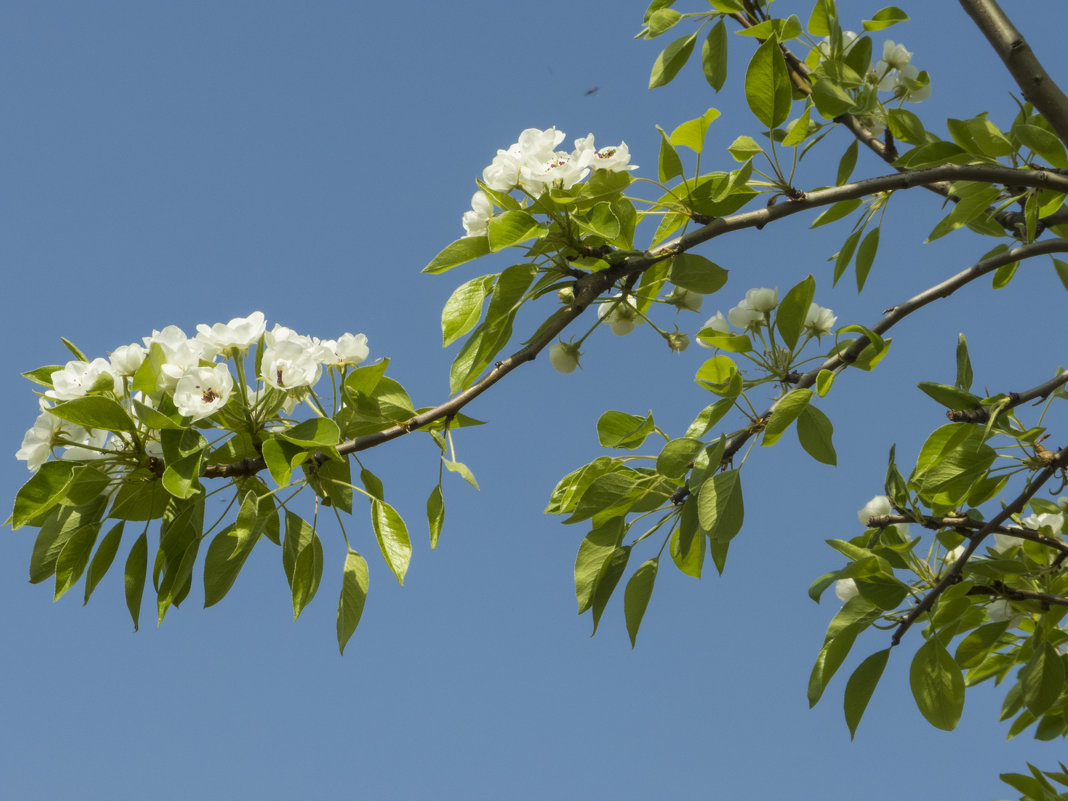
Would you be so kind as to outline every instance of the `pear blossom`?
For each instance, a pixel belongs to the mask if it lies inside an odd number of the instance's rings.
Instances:
[[[187,370],[178,381],[173,394],[173,400],[180,414],[191,418],[195,421],[209,416],[223,407],[233,391],[234,383],[225,362],[208,367],[197,367]]]
[[[814,335],[818,337],[828,333],[832,330],[837,318],[830,309],[811,303],[805,317],[804,326],[807,329]]]
[[[1041,514],[1033,514],[1028,517],[1021,520],[1022,525],[1029,529],[1036,530],[1048,529],[1054,534],[1059,534],[1063,528],[1064,522],[1064,516],[1059,513],[1045,513]]]
[[[858,39],[857,34],[853,31],[847,30],[842,32],[842,53],[848,53]],[[831,37],[827,36],[817,45],[817,49],[824,59],[828,59],[832,57],[831,42]]]
[[[146,349],[139,344],[134,343],[116,348],[110,354],[110,362],[113,374],[126,377],[132,377],[140,367],[146,355]]]
[[[887,515],[891,514],[892,508],[889,497],[881,494],[872,498],[858,513],[858,518],[861,524],[867,526],[871,518]]]
[[[628,334],[638,325],[644,324],[644,319],[639,315],[632,296],[624,297],[620,294],[615,294],[612,299],[598,306],[598,317],[610,326],[613,334],[620,336]]]
[[[994,533],[994,544],[991,549],[1000,554],[1005,554],[1015,548],[1020,544],[1020,539],[1010,534],[1002,533]]]
[[[913,53],[907,50],[903,44],[893,42],[891,39],[884,42],[883,51],[883,58],[876,64],[876,70],[878,74],[882,74],[884,70],[902,70],[910,63]]]
[[[471,197],[472,209],[463,215],[462,224],[466,232],[465,236],[481,236],[487,233],[489,218],[493,215],[494,207],[492,201],[486,193],[480,190]]]
[[[908,65],[901,69],[893,90],[906,100],[913,102],[920,102],[930,97],[931,93],[931,87],[929,82],[921,84],[919,80],[919,71],[914,65]]]
[[[963,555],[966,547],[962,544],[946,552],[943,558],[944,563],[951,565],[956,563]]]
[[[205,324],[198,324],[196,340],[201,343],[204,357],[209,359],[228,350],[245,351],[257,342],[265,332],[265,318],[262,312],[256,311],[247,317],[231,319],[228,324],[217,323],[210,327]]]
[[[17,459],[26,461],[29,470],[35,472],[50,456],[53,443],[59,437],[77,442],[83,435],[84,429],[60,418],[47,411],[51,408],[44,399],[39,399],[39,407],[41,411],[32,428],[26,431],[20,448],[15,455]]]
[[[766,319],[764,312],[756,310],[751,307],[743,299],[739,304],[728,311],[728,319],[730,324],[743,330],[754,330],[760,326]]]
[[[370,355],[366,335],[345,333],[337,340],[320,340],[319,345],[323,363],[335,366],[360,364]]]
[[[317,347],[309,340],[307,344],[301,342],[301,336],[279,340],[265,349],[261,363],[261,376],[268,385],[284,391],[311,386],[318,382],[322,372],[321,362],[316,357]]]
[[[777,288],[773,289],[765,288],[754,288],[747,291],[744,302],[748,308],[761,312],[768,312],[774,309],[778,303],[778,292]]]
[[[665,298],[665,302],[675,306],[680,310],[699,311],[703,303],[704,298],[702,294],[676,286],[669,295]]]
[[[988,618],[991,622],[1013,621],[1022,617],[1020,613],[1016,612],[1011,603],[1008,599],[998,599],[986,605],[986,609]]]
[[[855,580],[851,578],[838,579],[835,584],[835,593],[839,600],[845,603],[857,596],[859,592]]]
[[[727,320],[721,311],[717,311],[715,315],[706,320],[701,329],[702,330],[710,329],[719,334],[730,334],[730,328]],[[713,349],[712,345],[706,343],[698,333],[697,340],[697,344],[701,347],[708,349]]]
[[[93,388],[103,386],[106,390],[114,392],[118,390],[117,379],[109,362],[102,358],[96,358],[92,362],[78,361],[69,361],[62,370],[53,372],[50,377],[54,388],[45,392],[46,396],[59,400],[70,400],[84,396]]]
[[[160,367],[159,389],[169,392],[173,392],[179,380],[188,369],[199,366],[200,361],[204,354],[203,342],[188,338],[182,329],[174,325],[168,325],[161,331],[154,330],[151,336],[142,339],[146,349],[151,349],[151,344],[159,344],[164,353],[165,363]]]
[[[578,367],[580,367],[579,358],[581,355],[578,344],[559,342],[550,347],[549,352],[549,357],[551,365],[559,372],[565,374],[570,374]]]
[[[483,170],[482,177],[483,183],[494,191],[508,192],[514,189],[518,184],[519,180],[520,162],[518,156],[518,148],[516,146],[516,152],[499,150],[491,163]]]

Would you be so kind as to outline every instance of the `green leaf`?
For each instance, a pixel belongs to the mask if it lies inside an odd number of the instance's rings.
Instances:
[[[295,620],[316,594],[322,574],[323,558],[322,545],[313,527],[297,515],[287,511],[286,516],[285,536],[283,542],[283,565],[291,590]]]
[[[964,704],[965,684],[958,665],[936,636],[932,636],[918,649],[910,668],[910,686],[919,710],[932,726],[947,731],[953,730],[958,725]]]
[[[100,523],[79,527],[65,543],[59,553],[56,563],[54,601],[58,601],[67,591],[77,583],[85,569],[92,549],[100,529]]]
[[[672,257],[669,279],[674,284],[688,290],[703,294],[710,294],[714,293],[724,286],[728,278],[728,271],[708,259],[698,255],[686,253]]]
[[[393,507],[386,502],[375,499],[371,503],[372,522],[381,553],[400,584],[402,584],[409,565],[412,549],[407,529],[403,520]]]
[[[722,542],[731,540],[741,528],[744,517],[744,504],[739,471],[735,469],[719,473],[704,481],[700,486],[698,492],[698,510],[701,529],[705,530],[712,540]]]
[[[1059,698],[1064,688],[1065,672],[1064,662],[1054,646],[1044,639],[1039,642],[1034,642],[1031,658],[1020,672],[1020,679],[1023,700],[1029,711],[1037,718],[1044,714]]]
[[[709,108],[704,114],[697,118],[685,122],[676,127],[670,137],[671,144],[677,147],[685,146],[697,153],[701,153],[708,129],[711,123],[720,116],[720,112],[714,108]]]
[[[795,147],[801,144],[808,136],[811,125],[810,116],[810,110],[806,107],[801,117],[794,120],[789,126],[785,137],[783,138],[782,143],[785,147]]]
[[[674,79],[691,55],[697,38],[697,33],[693,33],[672,42],[659,54],[652,69],[649,84],[650,90],[667,84]]]
[[[443,495],[440,484],[435,486],[427,500],[427,514],[431,548],[435,549],[443,526],[445,512],[444,507]]]
[[[351,467],[348,457],[343,457],[339,460],[329,459],[319,465],[316,474],[323,496],[331,505],[344,512],[351,514],[353,506],[353,492],[351,474]]]
[[[421,271],[434,274],[443,272],[461,264],[488,254],[490,250],[487,236],[474,236],[462,238],[453,242],[443,250]]]
[[[858,248],[856,262],[856,277],[858,293],[862,291],[876,254],[878,247],[881,229],[877,227],[867,233]]]
[[[700,439],[685,437],[669,441],[661,451],[657,459],[657,472],[669,478],[682,478],[688,471],[691,463],[705,445]]]
[[[669,552],[677,568],[686,575],[699,579],[701,578],[707,538],[699,528],[696,500],[691,496],[684,501],[679,521],[679,526],[672,533],[669,545]]]
[[[205,609],[221,601],[230,590],[265,526],[267,519],[258,517],[258,501],[254,493],[250,492],[244,496],[235,523],[225,528],[212,540],[205,557],[203,578],[205,594]]]
[[[902,108],[887,110],[888,125],[894,137],[903,142],[913,145],[920,145],[926,142],[926,132],[920,118],[912,112]]]
[[[117,432],[136,430],[136,425],[121,404],[109,398],[97,395],[89,395],[60,403],[50,409],[50,413],[60,418],[84,427]]]
[[[655,425],[651,412],[644,418],[618,411],[606,411],[599,419],[597,425],[598,438],[601,445],[606,448],[637,449],[642,445],[648,435],[653,432]]]
[[[657,126],[661,139],[658,161],[658,169],[659,179],[663,184],[675,177],[683,175],[683,166],[681,160],[664,130]]]
[[[108,516],[118,520],[141,521],[153,520],[162,517],[171,497],[162,484],[154,475],[131,474],[116,494],[115,499]]]
[[[955,383],[958,388],[966,392],[970,389],[973,379],[973,372],[968,351],[966,338],[962,332],[958,337],[958,342],[956,350],[956,376]]]
[[[960,387],[921,381],[917,386],[922,391],[937,402],[950,409],[962,410],[973,409],[981,405],[981,399]]]
[[[506,211],[489,219],[487,234],[490,252],[495,252],[531,239],[540,237],[546,232],[546,227],[526,211]]]
[[[604,610],[627,565],[631,551],[631,546],[621,546],[615,548],[602,565],[597,578],[591,607],[594,626],[592,634],[595,634]]]
[[[1012,133],[1020,143],[1048,162],[1051,166],[1063,169],[1068,167],[1068,158],[1064,146],[1056,136],[1043,128],[1028,124],[1018,124],[1013,126]]]
[[[796,345],[804,326],[805,320],[815,292],[815,280],[811,274],[788,291],[780,303],[776,312],[776,326],[788,348],[792,350]]]
[[[443,458],[442,462],[447,470],[458,474],[475,489],[479,491],[479,486],[471,470],[464,464],[457,461],[450,460]]]
[[[304,448],[317,448],[332,447],[338,445],[341,440],[339,427],[332,419],[320,417],[314,417],[278,434],[279,438]]]
[[[704,42],[702,50],[702,66],[705,77],[710,86],[717,92],[724,86],[727,75],[728,58],[728,42],[727,29],[721,17],[710,31]]]
[[[109,532],[101,542],[89,565],[86,577],[83,605],[88,603],[89,598],[102,577],[108,572],[116,554],[122,535],[124,523],[119,521]]]
[[[770,417],[764,429],[762,445],[766,447],[775,444],[786,430],[798,417],[807,406],[813,394],[811,389],[795,389],[776,402]]]
[[[489,293],[496,275],[486,275],[468,281],[458,287],[452,294],[443,308],[441,321],[443,340],[443,347],[446,347],[475,327],[481,315],[483,301]]]
[[[844,696],[844,708],[846,721],[852,739],[876,686],[880,679],[887,663],[890,651],[886,649],[869,656],[856,668],[847,683]]]
[[[728,148],[728,151],[736,161],[743,162],[747,162],[755,156],[764,152],[760,145],[753,138],[746,136],[738,136]]]
[[[809,32],[814,36],[830,36],[832,31],[831,24],[831,20],[833,16],[828,9],[828,0],[817,0],[810,15],[807,26]]]
[[[648,605],[653,589],[658,568],[658,558],[654,558],[645,562],[637,569],[628,582],[624,594],[624,607],[627,630],[632,644],[632,649],[636,644],[636,638],[643,617]]]
[[[836,452],[832,443],[833,425],[827,416],[819,409],[810,405],[805,405],[797,420],[797,433],[800,444],[806,452],[820,463],[836,466]]]
[[[910,18],[901,9],[891,6],[878,11],[871,20],[864,20],[862,24],[865,31],[876,31],[885,29],[901,22],[907,21]]]
[[[983,427],[972,424],[948,424],[937,429],[928,438],[922,447],[909,483],[928,499],[935,499],[952,507],[957,505],[977,478],[983,475],[993,463],[997,455],[995,450],[985,443]]]
[[[671,28],[681,20],[683,15],[674,9],[665,7],[658,9],[649,16],[646,21],[646,26],[648,30],[646,38],[654,38],[662,34]]]
[[[35,383],[50,389],[54,387],[51,378],[51,374],[64,370],[64,365],[46,365],[31,371],[21,373],[21,376]]]
[[[820,370],[817,376],[816,383],[816,390],[819,397],[826,397],[833,385],[836,373],[829,370]]]
[[[161,480],[164,489],[175,497],[184,499],[191,497],[201,491],[199,477],[204,451],[197,451],[167,465]]]
[[[344,564],[342,586],[337,615],[337,637],[340,651],[343,656],[346,644],[356,629],[361,618],[369,588],[369,572],[366,560],[357,552],[349,547]]]
[[[138,630],[140,612],[144,587],[147,574],[147,533],[142,533],[136,541],[129,554],[125,565],[124,576],[124,583],[126,603],[134,623],[135,631]]]
[[[1068,290],[1068,263],[1058,259],[1052,258],[1056,273],[1066,290]]]
[[[755,52],[748,66],[745,79],[745,93],[749,107],[759,121],[770,129],[776,128],[788,119],[792,103],[790,79],[783,55],[776,39],[772,38],[764,42]]]
[[[602,575],[602,569],[621,543],[623,535],[623,519],[614,518],[607,523],[590,531],[579,546],[574,571],[574,576],[579,615],[592,607],[598,583]]]
[[[862,229],[852,233],[848,236],[839,252],[835,258],[835,264],[833,276],[833,285],[835,285],[850,263],[863,230]]]
[[[821,117],[830,120],[836,119],[842,115],[850,112],[856,104],[852,96],[835,82],[825,78],[818,78],[813,87],[812,99]],[[851,145],[846,152],[848,154],[856,149]]]
[[[62,461],[50,461],[42,464],[38,470],[17,492],[10,522],[12,530],[18,529],[34,518],[38,517],[62,501],[70,487],[75,467],[73,463]]]
[[[811,224],[810,228],[816,228],[821,226],[838,220],[846,216],[859,207],[863,203],[862,199],[857,198],[836,202],[823,211]]]
[[[84,527],[98,525],[106,503],[106,497],[98,497],[87,504],[77,507],[64,505],[54,508],[43,522],[34,543],[29,564],[29,579],[31,583],[40,583],[53,576],[56,571],[58,558],[67,542]]]

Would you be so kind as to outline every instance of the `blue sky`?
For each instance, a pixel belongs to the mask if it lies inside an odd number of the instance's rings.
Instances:
[[[455,477],[446,484],[446,527],[436,552],[429,549],[421,510],[437,475],[436,450],[425,436],[391,444],[364,457],[408,522],[417,548],[403,589],[376,554],[365,509],[349,527],[371,565],[371,592],[362,622],[342,659],[333,634],[342,555],[339,532],[324,524],[327,565],[319,595],[295,624],[277,551],[263,543],[222,605],[202,610],[198,590],[157,629],[147,601],[141,631],[133,633],[117,571],[105,579],[87,607],[25,581],[33,533],[23,529],[0,536],[0,710],[0,796],[37,799],[414,798],[984,798],[1004,795],[995,774],[1063,759],[1063,743],[1006,742],[998,692],[972,690],[958,732],[931,730],[910,701],[907,669],[919,632],[896,652],[852,744],[841,715],[842,676],[811,712],[804,697],[808,673],[837,601],[814,605],[804,594],[811,580],[841,563],[823,540],[857,534],[856,510],[880,490],[888,448],[909,456],[944,418],[914,386],[920,380],[952,382],[956,333],[968,335],[978,385],[994,392],[1035,386],[1064,358],[1060,328],[1025,322],[1063,319],[1063,290],[1046,260],[1034,260],[999,294],[975,285],[903,326],[879,371],[844,374],[822,407],[835,423],[839,468],[816,465],[789,436],[773,449],[757,449],[745,467],[746,523],[720,578],[710,569],[700,583],[663,569],[635,650],[631,651],[616,598],[592,640],[589,617],[576,618],[571,568],[584,531],[540,514],[558,477],[599,454],[594,423],[605,408],[653,413],[672,437],[710,400],[690,379],[707,353],[696,348],[674,357],[649,331],[591,337],[581,372],[559,376],[543,357],[511,375],[467,410],[492,424],[457,436],[458,454],[481,481],[478,493]],[[706,169],[732,169],[725,145],[759,129],[737,88],[752,42],[732,36],[732,79],[715,97],[693,64],[669,88],[647,92],[649,67],[667,40],[635,41],[642,4],[547,1],[537,6],[478,1],[399,6],[346,3],[8,3],[0,13],[0,87],[7,109],[0,259],[7,277],[0,326],[6,349],[1,437],[13,455],[37,409],[21,371],[66,360],[61,335],[95,357],[173,322],[186,330],[262,309],[268,319],[323,338],[361,331],[420,406],[445,400],[451,354],[440,350],[439,310],[455,284],[510,265],[507,255],[432,278],[418,271],[455,237],[482,167],[525,128],[557,126],[572,138],[594,132],[600,145],[627,140],[640,175],[655,176],[658,133],[715,106],[724,113],[710,131]],[[893,199],[879,257],[863,296],[845,280],[832,290],[828,262],[848,230],[832,225],[811,234],[799,219],[713,241],[699,252],[732,271],[728,286],[678,323],[692,334],[718,308],[725,312],[752,286],[790,287],[811,271],[818,281],[816,300],[847,322],[873,323],[882,311],[973,262],[993,245],[965,232],[922,246],[939,212],[938,198],[918,192]],[[915,4],[913,21],[889,31],[933,77],[934,98],[920,111],[931,128],[987,110],[1007,128],[1014,88],[956,3]],[[1017,22],[1056,74],[1062,8],[1046,0]],[[807,167],[812,186],[827,182],[847,139],[833,134]],[[10,499],[29,474],[11,457],[0,463],[0,496]],[[847,669],[888,639],[876,631],[862,638]],[[879,5],[841,2],[858,23]],[[858,177],[889,171],[862,154]],[[516,329],[521,339],[539,323],[528,313]]]

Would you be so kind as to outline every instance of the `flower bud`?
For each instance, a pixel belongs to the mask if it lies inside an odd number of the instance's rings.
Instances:
[[[574,303],[575,297],[573,288],[570,285],[559,290],[557,294],[560,303],[564,305],[570,305]]]
[[[686,333],[676,331],[667,335],[667,341],[671,350],[680,353],[687,349],[690,343],[690,339]]]

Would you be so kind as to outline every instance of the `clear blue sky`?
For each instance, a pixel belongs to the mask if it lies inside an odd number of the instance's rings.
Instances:
[[[365,459],[409,522],[417,546],[405,587],[399,588],[377,554],[362,512],[351,527],[371,565],[371,592],[362,624],[341,658],[334,633],[341,536],[324,525],[327,565],[319,596],[295,624],[277,551],[261,543],[223,604],[202,610],[198,571],[191,598],[156,629],[147,598],[141,632],[133,633],[116,570],[82,609],[79,589],[52,605],[50,587],[26,583],[31,530],[0,536],[0,711],[0,797],[13,799],[600,798],[867,799],[988,798],[1004,794],[995,774],[1062,759],[1065,745],[1005,740],[997,692],[970,692],[959,732],[939,733],[923,722],[908,693],[907,668],[919,631],[895,654],[853,744],[841,716],[842,675],[813,712],[805,700],[807,676],[837,601],[814,605],[804,594],[811,579],[842,564],[823,540],[857,534],[856,510],[880,490],[888,447],[908,456],[944,418],[914,387],[917,380],[952,381],[956,332],[969,335],[978,386],[1002,392],[1037,385],[1063,356],[1063,291],[1045,260],[1035,260],[1000,294],[975,286],[904,327],[878,372],[844,374],[823,406],[835,423],[839,468],[817,466],[789,437],[745,466],[747,525],[731,550],[725,575],[696,582],[664,567],[634,652],[616,598],[593,640],[588,617],[576,618],[571,567],[584,531],[540,514],[557,477],[599,454],[594,427],[601,410],[654,411],[662,428],[677,437],[708,399],[690,379],[707,352],[694,348],[673,359],[649,332],[592,338],[582,371],[561,377],[542,359],[521,369],[468,409],[491,424],[458,437],[459,455],[481,480],[478,494],[456,477],[446,486],[446,525],[438,550],[430,552],[421,510],[436,476],[435,449],[424,436],[369,452]],[[643,3],[546,1],[536,6],[495,2],[412,4],[236,2],[13,2],[0,11],[0,86],[5,106],[0,258],[6,280],[0,327],[5,349],[0,496],[9,500],[29,474],[12,456],[37,411],[30,387],[17,373],[67,358],[60,335],[96,356],[173,322],[186,330],[262,309],[270,320],[322,337],[361,331],[421,406],[445,399],[450,355],[440,350],[439,310],[456,283],[510,264],[507,256],[430,278],[418,272],[460,229],[477,174],[522,128],[556,126],[573,138],[594,132],[600,145],[626,140],[643,175],[655,176],[657,132],[717,106],[706,168],[732,168],[724,145],[759,128],[736,88],[753,43],[732,36],[732,80],[714,97],[693,64],[669,89],[647,92],[648,71],[663,41],[637,42]],[[847,232],[835,225],[810,235],[803,220],[717,240],[700,252],[732,271],[728,287],[679,324],[693,334],[707,315],[732,307],[750,286],[789,287],[810,271],[818,278],[817,302],[835,309],[840,322],[874,323],[882,310],[972,263],[993,244],[965,232],[921,246],[938,212],[937,198],[917,192],[894,199],[870,286],[859,299],[847,280],[832,291],[828,262]],[[961,10],[947,3],[912,3],[913,21],[889,31],[934,78],[934,96],[922,113],[930,128],[986,110],[1005,122],[1013,88]],[[1055,73],[1062,66],[1064,7],[1035,1],[1018,23]],[[811,184],[826,183],[847,140],[834,134],[811,158]],[[861,640],[842,673],[889,638],[875,631]],[[880,175],[888,169],[863,154],[856,175]],[[879,5],[841,1],[858,22]],[[516,331],[522,339],[538,322],[529,314]]]

